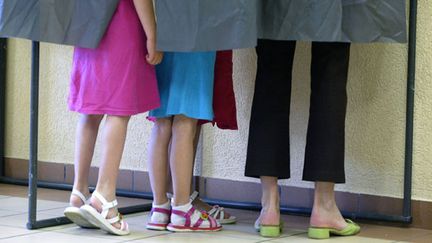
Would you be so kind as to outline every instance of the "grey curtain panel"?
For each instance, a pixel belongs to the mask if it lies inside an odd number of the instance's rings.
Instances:
[[[107,27],[117,6],[119,0],[0,0],[0,37],[12,37],[23,38],[38,41],[72,45],[88,48],[93,48],[97,47],[106,30]]]
[[[225,50],[254,47],[257,41],[256,14],[257,0],[156,0],[156,13],[158,21],[158,49],[165,51],[196,51]]]
[[[283,40],[326,41],[343,42],[363,43],[378,42],[406,42],[407,37],[406,28],[406,0],[260,0],[258,8],[259,32],[259,37],[264,39]]]
[[[156,10],[158,21],[158,49],[165,51],[199,51],[244,48],[255,46],[257,38],[261,38],[277,40],[294,40],[361,43],[380,42],[406,42],[407,35],[406,28],[406,0],[156,0]]]

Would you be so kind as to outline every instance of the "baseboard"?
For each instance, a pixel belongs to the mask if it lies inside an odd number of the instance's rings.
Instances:
[[[260,184],[252,182],[245,182],[222,179],[195,177],[196,188],[200,193],[202,197],[213,199],[258,203],[260,202],[261,192]],[[343,192],[336,192],[336,197],[337,203],[341,211],[352,212],[366,212],[390,215],[401,215],[403,202],[402,199],[372,195]],[[38,162],[38,179],[42,181],[71,184],[73,183],[73,165],[67,164],[44,162]],[[127,170],[120,170],[119,176],[117,184],[119,189],[137,192],[151,192],[148,172]],[[313,203],[313,189],[285,186],[281,186],[281,204],[290,207],[298,207],[311,208]],[[410,226],[419,228],[432,229],[432,202],[413,200],[412,202],[413,222]],[[17,179],[28,179],[28,160],[5,158],[5,176]],[[95,186],[97,180],[98,168],[92,167],[90,171],[89,181],[91,186]]]

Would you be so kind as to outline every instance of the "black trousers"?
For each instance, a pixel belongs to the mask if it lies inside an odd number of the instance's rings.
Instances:
[[[293,60],[295,52],[296,42],[288,41],[259,40],[257,48],[258,66],[250,126],[249,139],[245,175],[250,177],[271,176],[286,179],[290,177],[290,149],[289,122]],[[336,43],[312,42],[311,82],[310,112],[307,135],[303,176],[303,180],[312,181],[322,181],[338,183],[345,183],[344,157],[345,143],[345,124],[347,101],[347,94],[346,90],[350,52],[350,43]]]

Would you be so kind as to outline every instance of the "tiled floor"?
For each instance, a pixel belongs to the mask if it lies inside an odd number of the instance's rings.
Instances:
[[[420,229],[383,226],[374,224],[361,224],[363,230],[358,236],[350,237],[335,237],[330,240],[317,241],[308,239],[306,233],[308,217],[284,216],[285,227],[283,235],[276,239],[261,238],[254,230],[252,226],[253,222],[257,216],[257,212],[240,210],[229,210],[240,219],[237,224],[225,226],[223,232],[211,233],[176,233],[149,231],[145,229],[147,213],[141,213],[125,216],[132,232],[129,236],[118,237],[109,235],[99,230],[87,230],[79,228],[71,224],[31,231],[26,229],[25,225],[27,221],[27,210],[26,187],[22,187],[0,184],[0,242],[34,243],[43,242],[71,242],[75,243],[94,242],[168,242],[185,243],[204,242],[227,243],[232,242],[238,243],[269,242],[275,243],[290,242],[317,242],[321,243],[332,242],[363,242],[368,243],[379,242],[417,242],[432,243],[432,231]],[[38,203],[38,220],[61,216],[63,209],[67,205],[68,193],[63,191],[39,189],[38,194],[40,199]],[[146,200],[119,198],[120,205],[124,206],[145,203]]]

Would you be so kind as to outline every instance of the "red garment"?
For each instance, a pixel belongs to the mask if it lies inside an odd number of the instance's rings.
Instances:
[[[211,122],[215,125],[221,129],[237,130],[238,128],[237,120],[236,103],[233,84],[233,64],[232,59],[233,53],[231,49],[227,51],[218,51],[216,57],[214,86],[213,105],[214,117],[213,121],[208,121],[200,120],[199,123],[201,125],[206,123]]]

